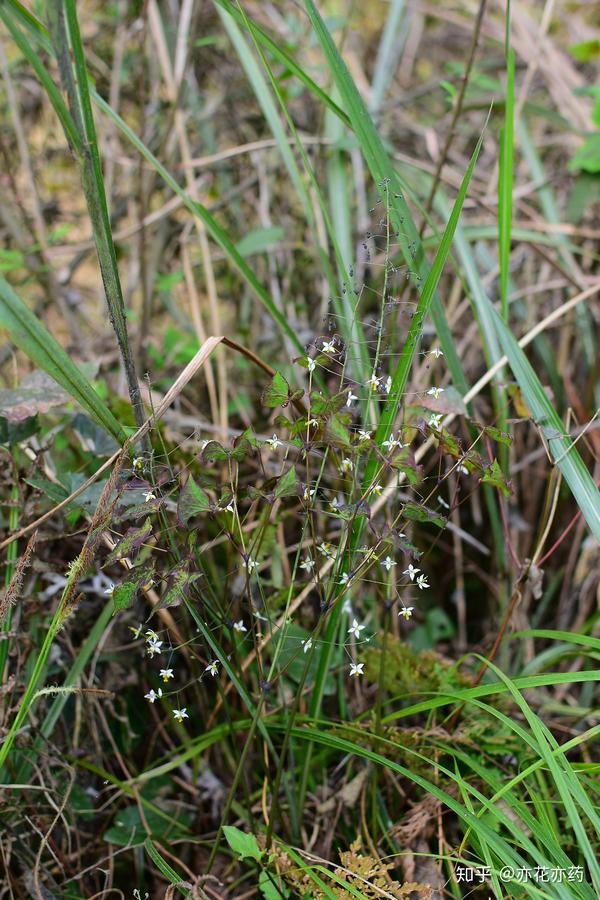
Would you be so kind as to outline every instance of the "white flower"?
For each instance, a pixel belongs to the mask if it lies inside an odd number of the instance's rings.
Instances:
[[[248,570],[249,574],[257,568],[258,564],[253,558],[249,557],[243,561],[243,566]]]
[[[342,585],[348,584],[350,577],[351,577],[349,573],[342,573],[342,574],[338,583]]]
[[[435,387],[431,387],[427,392],[428,395],[433,396],[436,400],[440,395],[440,394],[444,392],[444,388]]]
[[[406,621],[407,620],[412,617],[413,607],[407,607],[403,605],[398,615],[403,617]]]
[[[426,577],[424,574],[420,574],[416,580],[416,582],[418,586],[421,590],[429,588],[430,586],[426,579]]]
[[[315,561],[309,557],[306,557],[299,566],[299,568],[303,569],[308,572],[312,572],[315,566]]]
[[[352,471],[353,469],[353,464],[352,460],[348,458],[344,458],[341,463],[340,470],[339,470],[341,474]]]
[[[351,625],[348,629],[348,633],[355,636],[358,639],[360,639],[360,633],[366,626],[359,624],[356,618],[354,618]]]
[[[347,615],[352,615],[353,612],[350,598],[346,597],[342,606],[342,613],[349,614]]]
[[[408,569],[404,570],[402,574],[408,576],[412,582],[417,574],[417,573],[421,571],[419,568],[415,568],[412,564],[409,564]]]
[[[396,566],[396,562],[388,555],[382,562],[382,566],[386,568],[387,571],[389,572],[392,567]]]
[[[336,495],[329,503],[330,508],[336,511],[340,508],[342,504],[341,504],[337,497]]]
[[[377,496],[381,495],[383,489],[380,483],[375,483],[371,488],[371,493],[372,493]]]
[[[140,638],[141,630],[143,626],[140,622],[140,625],[136,628],[132,626],[129,626],[129,630],[132,632],[134,639]]]
[[[443,414],[432,414],[429,419],[428,425],[433,429],[439,429],[443,418]]]
[[[350,676],[359,676],[364,674],[364,663],[354,664],[356,663],[350,663]]]
[[[163,641],[157,640],[159,641],[149,641],[147,644],[147,649],[148,655],[152,658],[153,656],[162,652],[162,647]]]
[[[173,669],[170,668],[166,669],[161,669],[159,673],[160,676],[166,684],[169,680],[174,677]]]
[[[148,629],[145,633],[145,637],[146,641],[157,641],[158,639],[158,634],[154,631],[152,629]]]
[[[380,380],[375,373],[376,372],[373,372],[369,379],[368,383],[371,387],[372,391],[376,391],[378,389]]]
[[[233,501],[234,500],[230,501],[226,507],[225,506],[226,511],[233,513],[235,512]]]
[[[267,622],[269,621],[267,617],[263,616],[259,611],[255,610],[253,613],[254,617],[258,619],[260,621]]]
[[[308,426],[313,427],[318,427],[319,423],[319,422],[316,418],[312,418],[307,421]]]
[[[315,360],[309,357],[307,357],[307,369],[309,373],[311,373],[315,370],[316,366],[316,364]]]
[[[283,443],[276,434],[273,434],[272,438],[266,440],[266,443],[269,444],[272,450],[276,450],[278,447],[283,445]]]
[[[333,546],[328,541],[322,541],[317,547],[317,549],[324,557],[329,558],[333,556]]]
[[[429,351],[429,355],[433,356],[436,358],[438,358],[445,355],[444,354],[440,347],[437,347]]]
[[[143,457],[135,457],[133,460],[133,466],[134,470],[139,471],[143,471],[144,461]]]
[[[467,475],[469,474],[469,470],[468,469],[464,464],[459,464],[458,469],[459,473]]]
[[[173,715],[176,721],[181,722],[185,718],[189,718],[187,712],[187,708],[182,708],[180,709],[173,709]]]
[[[370,440],[371,436],[371,432],[360,430],[358,433],[360,441],[363,441]]]
[[[303,648],[303,652],[305,653],[309,651],[312,647],[313,643],[312,638],[309,638],[305,640],[300,641]]]
[[[388,376],[383,386],[385,393],[389,394],[391,389],[392,384],[392,380],[391,376]]]
[[[240,619],[240,620],[234,623],[233,626],[234,631],[238,632],[239,633],[243,633],[247,632],[247,629],[244,624],[242,619]]]
[[[350,391],[347,398],[346,405],[348,407],[350,407],[354,401],[358,399],[357,395],[355,395]]]
[[[145,502],[148,502],[156,499],[156,495],[151,491],[150,490],[143,493],[144,498]]]
[[[304,490],[303,497],[304,501],[312,501],[317,493],[317,488],[309,488],[307,485]]]
[[[157,693],[152,688],[148,693],[144,695],[145,699],[148,699],[150,703],[154,703],[156,699],[160,699],[162,696],[162,689],[159,688]]]
[[[204,671],[210,673],[213,678],[218,674],[218,660],[214,660],[207,665]]]
[[[115,585],[111,582],[109,586],[103,593],[111,598],[113,594],[115,589]]]
[[[400,440],[395,438],[393,431],[387,440],[381,444],[389,450],[396,448],[403,448],[408,446],[408,444],[403,444]]]
[[[326,353],[334,353],[336,352],[335,343],[334,341],[327,341],[325,342],[324,342],[322,347],[322,351]]]

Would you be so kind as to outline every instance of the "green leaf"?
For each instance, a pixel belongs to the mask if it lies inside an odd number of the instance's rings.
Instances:
[[[196,483],[191,475],[188,479],[179,496],[177,512],[179,518],[185,525],[194,516],[211,510],[212,506],[211,501],[207,493]]]
[[[297,495],[298,491],[298,481],[295,468],[293,466],[287,470],[279,480],[275,492],[275,496],[278,498]]]
[[[403,515],[407,518],[411,520],[435,525],[440,528],[445,527],[445,521],[442,517],[416,504],[408,503],[403,507]]]
[[[564,427],[558,414],[550,402],[535,372],[523,351],[509,329],[490,304],[495,327],[507,359],[535,421],[545,438],[551,455],[556,462],[595,538],[600,541],[600,494],[571,437],[566,434]]]
[[[235,826],[224,825],[223,832],[230,847],[241,859],[250,858],[260,861],[265,851],[261,851],[258,845],[256,837],[252,834],[245,833]]]
[[[89,415],[121,444],[125,439],[125,435],[120,425],[72,360],[40,321],[17,295],[4,277],[0,274],[0,329],[5,329],[14,343],[84,408]]]
[[[126,579],[115,586],[112,596],[114,608],[113,614],[130,606],[136,598],[140,589],[151,585],[153,580],[154,570],[152,565],[139,565],[130,570]]]
[[[570,171],[575,171],[582,170],[592,174],[596,174],[600,172],[600,134],[594,134],[585,141],[575,154],[570,162],[568,167]]]
[[[159,602],[154,608],[154,612],[159,609],[178,606],[188,597],[189,590],[193,583],[201,577],[201,573],[198,572],[190,573],[187,562],[184,562],[173,569],[169,578],[169,584],[165,593]]]
[[[327,420],[325,429],[327,438],[333,442],[344,447],[349,447],[351,443],[350,435],[344,423],[339,415],[334,414]]]
[[[255,229],[247,234],[236,244],[236,248],[239,254],[243,257],[247,257],[267,250],[281,241],[285,234],[283,227],[279,226],[271,226],[269,227]]]
[[[277,371],[270,382],[263,392],[262,397],[262,401],[263,405],[273,409],[279,406],[285,407],[288,404],[291,394],[289,385],[285,378]]]
[[[140,526],[129,528],[124,536],[118,542],[106,559],[105,565],[109,565],[117,561],[130,555],[140,547],[148,538],[152,532],[152,522],[150,517],[147,517],[144,523]]]
[[[596,59],[600,58],[600,40],[596,38],[573,44],[571,44],[568,48],[569,53],[579,62],[586,63]]]
[[[496,487],[508,498],[512,493],[511,488],[504,475],[501,467],[495,458],[492,463],[488,466],[486,468],[480,479],[481,482]]]

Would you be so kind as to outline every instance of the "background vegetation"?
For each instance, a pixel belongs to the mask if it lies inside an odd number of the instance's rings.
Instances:
[[[4,1],[0,6],[1,127],[0,408],[2,592],[0,596],[0,897],[422,897],[463,896],[593,898],[600,894],[597,683],[599,678],[598,256],[600,19],[592,3],[406,2],[181,0],[101,3]]]

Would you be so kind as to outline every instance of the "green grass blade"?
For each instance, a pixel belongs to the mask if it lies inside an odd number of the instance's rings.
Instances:
[[[515,59],[513,49],[508,51],[507,62],[507,80],[505,104],[505,121],[501,136],[500,145],[499,187],[498,208],[500,287],[501,309],[504,321],[508,322],[509,263],[510,257],[512,215],[513,173],[513,136]]]
[[[548,398],[534,370],[523,351],[502,319],[490,304],[492,316],[501,345],[526,402],[536,423],[545,439],[552,459],[559,468],[595,538],[600,542],[600,493],[571,438],[567,435],[561,420]]]
[[[126,437],[121,427],[110,411],[66,352],[38,319],[18,296],[4,277],[0,274],[0,327],[7,330],[12,341],[40,368],[46,372],[74,398],[90,416],[120,443],[124,441]]]
[[[128,338],[125,304],[122,291],[106,198],[101,163],[89,89],[87,69],[74,0],[52,0],[47,6],[51,37],[59,63],[62,84],[68,98],[72,117],[79,134],[79,142],[76,149],[86,201],[91,222],[111,324],[116,336],[126,378],[131,402],[138,427],[142,425],[145,418],[135,366]]]

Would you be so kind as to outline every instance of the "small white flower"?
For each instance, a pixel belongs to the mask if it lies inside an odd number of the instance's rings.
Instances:
[[[313,643],[312,638],[309,638],[305,640],[300,641],[303,648],[303,652],[305,653],[309,651],[312,647]]]
[[[266,440],[266,443],[269,444],[272,450],[276,450],[278,447],[283,445],[283,443],[276,434],[273,434],[272,438]]]
[[[322,346],[322,351],[326,353],[336,353],[335,341],[325,341]]]
[[[146,641],[152,642],[158,640],[158,634],[154,631],[152,629],[148,629],[145,633],[145,637]]]
[[[404,570],[402,574],[408,576],[410,581],[414,581],[415,576],[421,571],[420,569],[415,567],[411,564],[409,564],[408,569]]]
[[[420,574],[416,580],[418,586],[421,590],[429,588],[430,584],[428,583],[424,574]]]
[[[160,699],[162,696],[162,690],[160,687],[156,693],[152,688],[148,693],[144,695],[145,699],[148,699],[150,703],[154,703],[156,699]]]
[[[154,657],[154,655],[162,653],[162,647],[163,641],[159,640],[153,641],[152,640],[147,642],[147,652],[150,657]]]
[[[337,496],[335,496],[329,503],[330,508],[335,511],[337,511],[342,505],[343,504],[339,501]]]
[[[433,356],[436,358],[438,358],[445,355],[444,354],[440,347],[437,347],[429,351],[429,355]]]
[[[466,475],[470,474],[468,469],[464,464],[459,464],[458,469],[459,473]]]
[[[267,622],[269,621],[267,617],[263,616],[259,611],[255,610],[253,612],[253,616],[260,621]]]
[[[207,665],[204,671],[210,673],[212,677],[217,676],[218,672],[218,660],[214,660]]]
[[[389,450],[396,448],[403,448],[408,446],[408,444],[403,444],[400,439],[395,438],[393,431],[387,440],[381,444]]]
[[[225,508],[226,510],[232,513],[236,512],[235,511],[233,501],[233,500],[229,502]]]
[[[358,639],[360,639],[360,633],[366,626],[359,624],[356,618],[354,618],[351,625],[348,629],[348,633],[355,636]]]
[[[317,546],[317,550],[326,558],[331,558],[333,555],[333,546],[328,541],[323,541]]]
[[[309,373],[311,373],[315,370],[316,366],[316,364],[315,360],[309,357],[307,357],[307,369]]]
[[[440,395],[440,394],[444,392],[444,388],[435,387],[431,387],[427,392],[428,395],[433,396],[436,400]]]
[[[367,431],[359,430],[358,434],[361,442],[363,441],[370,440],[371,436],[371,432]]]
[[[166,684],[169,680],[174,677],[173,669],[170,668],[166,669],[161,669],[159,673],[160,676]]]
[[[364,674],[364,663],[354,664],[356,663],[350,663],[350,676],[359,676]]]
[[[342,613],[349,615],[352,615],[353,612],[350,597],[345,597],[342,607]]]
[[[386,394],[389,394],[391,389],[392,383],[392,379],[389,375],[383,385],[383,388]]]
[[[176,721],[180,722],[184,719],[189,717],[187,713],[187,708],[182,708],[180,709],[173,709],[173,715]]]
[[[115,589],[115,585],[111,582],[109,586],[103,593],[111,598],[113,594]]]
[[[389,572],[392,567],[396,566],[396,562],[388,555],[381,563],[384,568]]]
[[[313,500],[317,492],[317,488],[310,488],[307,485],[304,490],[303,497],[304,500],[309,502]]]
[[[354,401],[358,399],[357,395],[355,395],[350,391],[347,398],[346,405],[348,407],[350,407]]]
[[[314,569],[315,565],[315,561],[309,557],[307,557],[300,563],[299,567],[310,573]]]
[[[239,633],[243,633],[247,632],[247,628],[246,628],[242,619],[240,619],[240,620],[234,623],[233,626],[234,631],[238,632]]]
[[[350,577],[349,573],[343,572],[338,583],[342,585],[346,585],[350,581]]]
[[[443,414],[432,414],[429,419],[428,424],[433,429],[439,429],[443,418]]]
[[[258,564],[253,558],[249,557],[243,560],[243,567],[247,569],[250,574],[257,568]]]
[[[378,376],[373,372],[369,379],[368,383],[370,386],[372,391],[376,391],[378,389],[380,380]]]
[[[132,632],[134,639],[140,638],[141,630],[143,626],[140,622],[140,625],[136,628],[132,626],[129,626],[129,630]]]
[[[318,419],[312,418],[308,420],[307,424],[311,427],[318,427],[319,423]]]
[[[143,457],[135,457],[133,460],[133,469],[136,471],[142,471],[144,466],[144,461]]]
[[[371,488],[371,493],[372,493],[376,496],[378,496],[382,494],[383,489],[380,483],[375,483]]]
[[[340,470],[339,470],[342,475],[353,470],[353,461],[348,458],[344,458],[341,463]]]
[[[407,607],[403,605],[398,615],[403,617],[406,621],[412,617],[413,607]]]
[[[156,499],[156,495],[151,491],[150,490],[143,493],[144,498],[145,502],[149,502]]]

